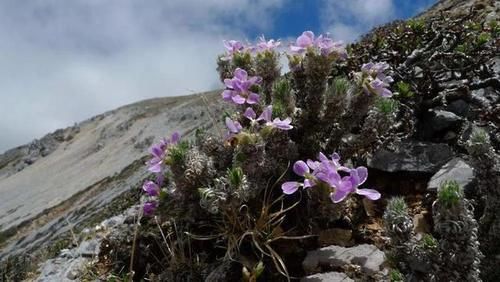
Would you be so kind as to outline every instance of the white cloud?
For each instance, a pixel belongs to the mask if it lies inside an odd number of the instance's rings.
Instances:
[[[395,5],[392,0],[324,0],[324,8],[321,15],[324,30],[330,32],[335,39],[341,39],[347,41],[353,41],[366,32],[370,30],[373,26],[388,22],[396,17],[396,12]]]
[[[215,69],[215,56],[222,51],[221,39],[228,37],[243,39],[245,28],[250,25],[260,28],[263,32],[272,25],[270,14],[282,6],[284,0],[225,0],[167,0],[136,1],[130,0],[51,0],[23,1],[8,0],[0,2],[0,92],[0,152],[11,147],[25,143],[48,132],[122,105],[151,97],[181,95],[196,91],[203,91],[220,87]]]

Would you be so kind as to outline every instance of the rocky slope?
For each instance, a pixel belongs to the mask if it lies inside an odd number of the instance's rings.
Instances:
[[[137,189],[145,176],[144,157],[150,144],[165,135],[176,130],[187,137],[192,136],[196,128],[210,127],[212,123],[210,116],[218,116],[215,96],[220,93],[211,92],[198,95],[152,99],[125,106],[92,118],[68,128],[59,130],[29,144],[8,151],[0,156],[0,205],[0,259],[12,254],[20,253],[32,248],[41,246],[52,238],[87,219],[94,217],[105,206],[116,197],[131,189]],[[208,107],[212,113],[207,112]]]
[[[41,249],[55,243],[57,238],[71,236],[72,230],[82,231],[84,226],[98,226],[99,231],[91,234],[99,239],[72,238],[60,247],[65,248],[72,243],[79,246],[61,253],[57,249],[53,251],[60,256],[43,265],[41,280],[74,279],[73,264],[91,260],[99,253],[93,248],[89,251],[84,247],[101,241],[103,236],[129,236],[134,225],[124,214],[117,218],[119,229],[107,219],[137,202],[137,191],[146,175],[144,164],[147,148],[160,137],[177,130],[189,138],[197,127],[212,127],[214,117],[220,118],[222,107],[217,91],[204,94],[206,98],[202,99],[200,95],[153,99],[126,106],[98,116],[63,130],[59,130],[27,145],[10,150],[0,156],[0,199],[8,199],[0,202],[0,261],[8,256]],[[466,82],[469,88],[463,96],[456,85],[465,83],[450,72],[446,72],[443,87],[432,84],[431,94],[449,99],[443,104],[429,96],[419,102],[425,106],[421,113],[413,113],[419,134],[407,141],[379,151],[368,162],[377,184],[388,195],[401,195],[411,189],[418,192],[411,210],[417,233],[429,232],[429,212],[425,207],[423,194],[435,192],[443,179],[455,178],[465,187],[474,187],[473,171],[466,154],[457,142],[477,120],[489,129],[494,143],[498,151],[500,132],[497,122],[500,105],[498,85],[480,85],[471,81]],[[309,252],[302,266],[309,277],[303,281],[352,281],[344,272],[353,266],[371,274],[383,268],[383,253],[373,245],[328,246],[331,244],[340,245],[346,243],[334,241],[324,245],[322,249]],[[473,17],[493,19],[498,17],[499,1],[447,0],[440,1],[429,10],[421,14],[422,18],[438,17],[442,13],[457,15],[468,14],[471,8],[481,10]],[[403,60],[389,52],[376,54],[378,60],[387,60],[396,68],[402,66],[401,80],[416,81],[414,88],[424,94],[427,83],[418,73],[432,62],[425,57],[440,47],[446,48],[446,40],[441,40],[443,46],[436,46],[420,52],[425,55],[415,62],[401,56]],[[361,226],[366,234],[380,235],[379,221]],[[498,80],[500,60],[497,53],[487,64]],[[375,207],[365,207],[368,214],[371,208],[380,214],[381,204]],[[372,241],[376,246],[383,246],[383,242]],[[487,116],[481,114],[487,109],[492,112]]]

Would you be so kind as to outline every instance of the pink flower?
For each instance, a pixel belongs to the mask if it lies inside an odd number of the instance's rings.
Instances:
[[[222,96],[225,101],[232,102],[236,104],[255,104],[259,102],[260,98],[258,94],[249,90],[252,86],[260,83],[262,79],[256,76],[252,77],[249,77],[246,71],[238,67],[234,72],[234,77],[231,79],[225,79],[224,82],[227,89],[223,91]]]

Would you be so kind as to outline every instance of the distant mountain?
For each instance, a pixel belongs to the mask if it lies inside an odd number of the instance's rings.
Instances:
[[[171,97],[152,99],[125,106],[97,116],[68,128],[59,130],[29,144],[12,149],[0,155],[0,224],[0,258],[12,253],[16,253],[43,244],[55,236],[68,230],[68,226],[73,226],[98,214],[104,206],[127,191],[139,188],[143,179],[147,175],[144,164],[149,146],[162,137],[177,131],[187,138],[192,137],[195,129],[212,127],[211,116],[220,116],[219,91],[180,97]]]

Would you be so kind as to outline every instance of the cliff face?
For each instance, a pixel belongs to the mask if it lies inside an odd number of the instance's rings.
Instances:
[[[190,137],[197,127],[211,127],[210,115],[215,116],[213,112],[209,114],[206,110],[217,111],[218,106],[214,105],[218,91],[190,96],[152,99],[125,106],[92,118],[69,128],[59,130],[29,144],[8,151],[0,156],[0,225],[0,231],[4,240],[11,235],[15,235],[6,242],[1,242],[0,258],[43,243],[52,237],[67,231],[67,226],[74,226],[98,213],[102,207],[124,192],[138,187],[145,176],[144,157],[149,146],[160,138],[177,130],[184,136]],[[202,100],[201,95],[207,96]]]

